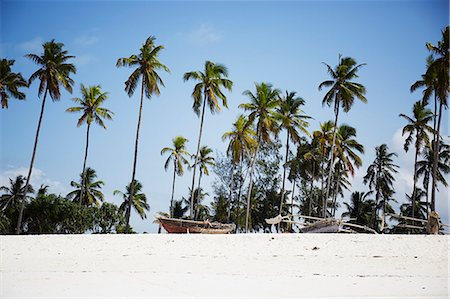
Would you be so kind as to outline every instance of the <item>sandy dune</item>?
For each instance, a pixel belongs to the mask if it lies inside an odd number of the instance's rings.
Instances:
[[[79,235],[1,236],[1,282],[0,298],[9,298],[193,298],[384,298],[449,298],[449,236],[427,236],[316,234],[181,235]]]

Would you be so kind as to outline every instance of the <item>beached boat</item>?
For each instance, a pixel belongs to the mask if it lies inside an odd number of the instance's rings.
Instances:
[[[227,234],[232,232],[236,229],[234,224],[225,224],[217,222],[211,222],[207,220],[203,221],[197,221],[181,219],[170,218],[162,216],[158,216],[157,220],[168,233],[189,233],[212,234]]]

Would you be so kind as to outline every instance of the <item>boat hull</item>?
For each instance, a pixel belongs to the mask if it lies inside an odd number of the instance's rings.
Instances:
[[[164,217],[160,217],[156,219],[168,233],[183,234],[187,233],[210,234],[227,234],[232,232],[235,228],[234,224],[224,224],[216,222],[202,221],[196,221],[180,219],[168,218]]]

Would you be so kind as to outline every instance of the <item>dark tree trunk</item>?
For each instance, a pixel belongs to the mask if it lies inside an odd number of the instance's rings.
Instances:
[[[281,196],[279,213],[281,216],[282,212],[282,209],[284,200],[285,188],[285,183],[287,166],[289,151],[289,130],[287,130],[287,131],[286,150],[284,168],[283,173],[282,185]]]
[[[194,215],[194,189],[197,164],[199,153],[201,141],[202,131],[203,127],[205,110],[206,104],[206,95],[204,92],[204,98],[202,110],[200,127],[199,134],[198,142],[197,146],[197,150],[194,163],[193,166],[193,174],[191,188],[191,193],[190,212],[190,218],[193,219]]]
[[[200,188],[201,184],[202,173],[203,173],[201,169],[200,168],[199,175],[198,185],[197,192],[196,204],[195,208],[194,219],[197,219],[198,217],[199,212],[199,208],[201,196]]]
[[[252,190],[253,182],[252,177],[254,170],[256,162],[257,157],[257,153],[259,145],[255,148],[254,156],[253,157],[251,169],[249,178],[250,180],[249,184],[249,188],[247,198],[246,218],[245,227],[245,231],[247,234],[248,230],[248,226],[250,211],[250,201]]]
[[[434,148],[434,152],[432,178],[432,185],[431,206],[431,211],[435,211],[436,188],[437,182],[437,177],[436,179],[437,171],[437,167],[439,158],[440,142],[440,130],[442,111],[443,103],[442,105],[442,101],[439,106],[439,113],[437,125],[436,135]]]
[[[173,216],[173,209],[174,193],[175,188],[176,172],[176,163],[174,160],[174,171],[173,176],[172,191],[170,205],[170,210],[169,214],[172,219]]]
[[[230,189],[228,201],[227,218],[227,222],[230,223],[231,217],[232,201],[232,197],[234,185],[234,174],[236,166],[236,165],[233,160],[232,163],[232,169],[231,176]]]
[[[315,163],[313,160],[312,165],[311,182],[311,188],[309,200],[309,204],[308,211],[310,217],[312,214],[312,203],[313,199],[314,181],[315,167]]]
[[[140,127],[142,115],[143,102],[144,98],[144,80],[142,80],[141,95],[141,99],[140,103],[138,120],[136,132],[136,136],[134,154],[134,159],[133,163],[132,176],[130,188],[130,193],[128,199],[128,203],[127,205],[128,207],[126,211],[126,227],[125,232],[128,233],[129,231],[129,224],[132,205],[132,200],[134,196],[134,185],[136,169],[137,161],[138,150],[139,136]]]
[[[85,189],[86,179],[86,167],[88,152],[89,140],[90,124],[87,125],[86,144],[85,153],[83,166],[82,175],[82,182],[80,198],[79,204],[81,207],[82,203]]]
[[[419,143],[417,137],[418,139],[418,134],[416,134],[416,147],[414,163],[413,183],[412,202],[412,218],[416,217],[415,216],[415,210],[416,192],[417,174],[417,162],[419,150]]]
[[[48,87],[46,87],[41,107],[40,115],[37,128],[33,150],[29,169],[24,190],[24,194],[22,196],[22,200],[19,212],[16,229],[15,233],[20,235],[21,229],[22,221],[24,206],[25,206],[27,190],[28,190],[33,167],[37,148],[39,136],[40,129],[42,121],[45,105],[46,98],[48,90]]]
[[[331,146],[330,159],[330,166],[327,183],[326,188],[326,200],[328,200],[331,183],[331,180],[333,167],[335,155],[334,154],[334,150],[336,138],[337,130],[337,124],[339,112],[339,102],[337,98],[336,97],[335,106],[335,117],[333,134],[333,138]]]

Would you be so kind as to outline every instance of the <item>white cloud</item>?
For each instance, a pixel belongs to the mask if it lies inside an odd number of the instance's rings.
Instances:
[[[86,47],[90,46],[94,44],[99,40],[97,36],[85,34],[80,36],[75,39],[75,43],[81,46]]]
[[[18,46],[19,49],[23,51],[30,52],[37,52],[42,49],[42,47],[43,41],[41,37],[36,37],[32,39],[21,43]]]
[[[202,24],[199,28],[192,31],[187,35],[190,42],[201,45],[204,45],[213,43],[218,42],[222,39],[222,35],[219,33],[212,27],[208,25]]]
[[[94,59],[94,57],[92,55],[88,54],[83,54],[79,55],[75,55],[77,56],[74,58],[76,65],[84,65],[89,63],[93,61]]]
[[[59,195],[60,194],[64,196],[69,192],[67,188],[60,182],[54,180],[50,178],[41,170],[37,168],[33,168],[33,172],[32,172],[30,184],[35,188],[35,192],[42,185],[49,185],[49,192],[54,193]],[[28,173],[28,168],[22,167],[16,168],[8,164],[9,169],[5,170],[0,173],[0,186],[10,186],[9,178],[14,179],[19,175],[26,177]]]

